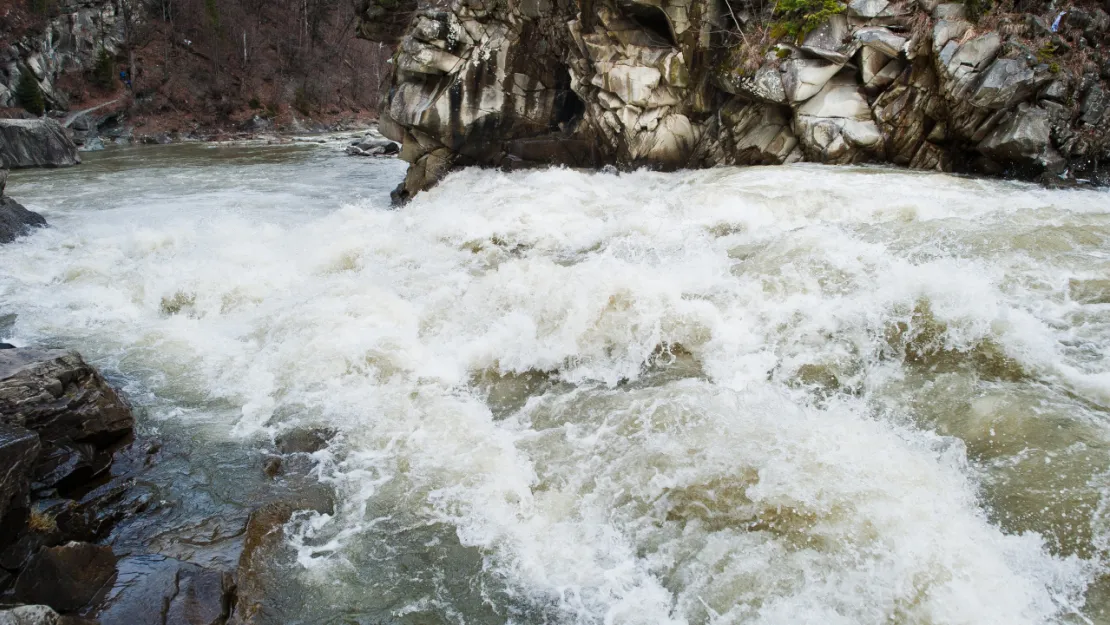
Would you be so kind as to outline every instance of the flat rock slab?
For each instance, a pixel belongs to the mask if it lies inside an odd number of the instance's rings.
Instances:
[[[118,565],[119,574],[97,617],[104,624],[118,623],[132,625],[215,625],[224,623],[229,615],[234,594],[234,585],[231,574],[212,570],[161,555],[148,554],[123,558]]]
[[[73,166],[80,163],[77,147],[69,137],[64,128],[54,120],[48,119],[25,120],[21,119],[0,119],[0,160],[8,167],[13,168]]]
[[[0,197],[0,244],[12,242],[19,236],[29,233],[34,228],[47,226],[46,220],[40,215],[27,209],[9,197]],[[0,175],[5,175],[7,171],[1,171]]]

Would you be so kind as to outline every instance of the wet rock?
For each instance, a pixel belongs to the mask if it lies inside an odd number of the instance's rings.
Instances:
[[[285,537],[284,527],[297,511],[312,510],[326,514],[333,513],[333,502],[325,491],[317,491],[288,500],[271,502],[252,512],[248,520],[243,547],[237,570],[237,601],[228,625],[250,625],[277,624],[282,622],[269,612],[265,599],[281,573],[274,568]]]
[[[24,605],[0,611],[0,625],[96,625],[96,621],[70,615],[60,615],[48,606],[42,605]]]
[[[0,423],[0,522],[9,509],[26,507],[26,498],[29,492],[33,468],[38,457],[40,447],[38,435],[26,429],[6,424]]]
[[[73,448],[76,444],[87,443],[101,449],[130,433],[134,424],[129,404],[103,378],[95,369],[86,364],[78,353],[60,350],[17,349],[0,351],[0,422],[36,431],[43,442],[44,452],[48,454],[52,448]]]
[[[72,166],[81,163],[76,146],[69,137],[64,128],[51,118],[30,120],[0,119],[0,160],[11,168]]]
[[[66,545],[42,549],[31,558],[16,580],[12,596],[20,603],[43,604],[62,612],[75,611],[87,605],[106,589],[107,585],[116,574],[116,559],[110,547],[74,542]]]
[[[10,197],[2,196],[0,200],[0,244],[12,242],[18,237],[29,233],[32,229],[46,226],[46,221],[41,215],[27,209]]]
[[[276,442],[278,450],[283,454],[300,453],[313,453],[327,447],[328,441],[336,435],[336,430],[325,428],[298,428],[278,436]]]
[[[357,156],[374,156],[395,155],[400,153],[400,146],[395,142],[385,139],[365,138],[349,145],[345,150],[348,155]]]
[[[118,564],[118,576],[96,615],[103,624],[154,625],[216,625],[224,623],[229,616],[234,598],[235,586],[231,575],[159,555],[147,554],[122,558]]]

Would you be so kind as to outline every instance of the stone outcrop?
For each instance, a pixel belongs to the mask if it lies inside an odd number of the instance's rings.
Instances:
[[[80,163],[77,147],[60,124],[49,118],[41,119],[0,119],[0,160],[13,169],[33,167],[60,167],[76,165]]]
[[[0,569],[0,593],[8,589],[3,601],[36,605],[0,616],[18,623],[74,623],[79,621],[53,613],[71,614],[89,607],[107,592],[116,574],[116,558],[110,547],[92,543],[103,538],[115,522],[145,505],[141,498],[128,497],[129,481],[108,477],[115,449],[132,433],[133,419],[128,403],[97,372],[72,351],[0,348]]]
[[[399,156],[410,163],[406,178],[392,196],[401,203],[457,167],[473,165],[511,169],[541,165],[674,168],[789,163],[888,163],[920,169],[1010,175],[1031,179],[1049,176],[1105,182],[1103,169],[1110,160],[1109,57],[1098,44],[1110,41],[1110,16],[1100,9],[1070,9],[1079,16],[1054,32],[1047,25],[1055,14],[1000,14],[989,27],[972,22],[965,5],[906,0],[851,0],[802,37],[771,37],[776,24],[803,22],[807,15],[772,13],[777,3],[695,0],[582,0],[578,2],[454,0],[447,9],[423,9],[395,0],[363,0],[359,32],[362,37],[397,44],[392,83],[381,107],[380,132],[403,145]]]
[[[99,52],[103,49],[114,55],[120,51],[124,37],[124,24],[118,10],[122,4],[111,0],[59,0],[52,4],[54,17],[48,20],[41,32],[33,32],[8,46],[0,47],[0,107],[17,107],[16,88],[24,72],[30,72],[37,82],[43,94],[47,107],[54,110],[66,110],[69,104],[65,90],[59,87],[60,79],[67,73],[79,74],[93,69]]]

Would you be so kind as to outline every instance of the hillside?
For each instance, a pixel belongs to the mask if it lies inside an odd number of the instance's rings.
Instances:
[[[350,7],[340,0],[282,0],[274,3],[257,0],[14,0],[0,7],[0,114],[11,117],[41,112],[75,112],[98,106],[95,122],[134,129],[135,136],[162,134],[220,134],[243,130],[314,128],[374,117],[379,87],[388,77],[386,61],[392,52],[386,45],[354,39],[355,20]]]

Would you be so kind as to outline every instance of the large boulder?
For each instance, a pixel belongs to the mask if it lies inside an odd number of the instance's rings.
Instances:
[[[62,445],[87,442],[97,445],[106,445],[131,432],[134,422],[129,404],[90,366],[76,352],[61,350],[24,349],[0,350],[0,421],[37,431],[46,445]]]
[[[21,119],[0,119],[0,159],[11,168],[46,167],[59,167],[76,165],[80,163],[77,147],[69,137],[63,127],[51,118],[29,120]]]
[[[110,547],[75,542],[60,546],[42,549],[34,555],[16,579],[13,591],[14,598],[22,603],[47,605],[60,612],[71,612],[82,608],[107,591],[107,586],[116,574],[116,559]]]
[[[27,209],[11,198],[0,195],[0,244],[12,242],[19,236],[26,234],[34,228],[47,226],[46,221],[41,215]],[[0,170],[0,175],[6,174],[6,170]]]

